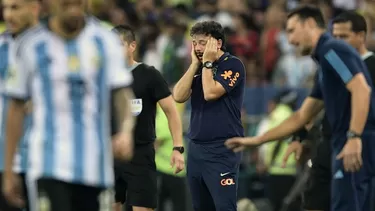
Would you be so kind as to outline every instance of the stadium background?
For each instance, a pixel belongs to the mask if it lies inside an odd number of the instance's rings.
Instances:
[[[356,9],[365,16],[368,22],[368,36],[367,41],[369,49],[375,50],[375,0],[234,0],[91,0],[89,9],[96,16],[107,23],[112,25],[123,24],[131,25],[137,31],[138,46],[137,59],[154,66],[160,71],[171,86],[180,78],[189,65],[191,44],[189,34],[189,29],[191,25],[198,21],[211,19],[220,22],[225,28],[227,32],[226,46],[228,51],[241,58],[245,65],[247,70],[245,100],[243,110],[243,122],[246,129],[246,135],[254,135],[258,129],[259,122],[269,114],[269,101],[281,90],[287,87],[295,90],[298,94],[298,104],[302,101],[309,92],[315,72],[314,62],[310,58],[297,55],[288,43],[283,29],[287,11],[301,4],[315,4],[321,8],[327,21],[343,10]],[[267,173],[258,163],[258,151],[245,152],[242,163],[239,192],[239,198],[249,198],[261,204],[266,194]],[[184,127],[186,132],[189,122],[189,103],[179,106],[183,120]],[[44,11],[48,10],[48,0],[43,0]],[[268,210],[265,205],[263,209],[259,205],[258,211]],[[5,26],[1,22],[0,31],[5,30]],[[159,130],[168,130],[165,126]]]

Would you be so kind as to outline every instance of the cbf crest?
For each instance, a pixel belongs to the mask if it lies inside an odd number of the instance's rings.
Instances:
[[[215,77],[218,69],[218,66],[214,66],[212,70],[213,74],[214,78]]]
[[[142,99],[135,99],[131,100],[131,109],[133,116],[137,116],[142,112],[143,106]]]

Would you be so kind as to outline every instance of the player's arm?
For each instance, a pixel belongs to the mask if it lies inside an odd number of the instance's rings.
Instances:
[[[286,137],[291,135],[307,124],[323,109],[324,105],[323,101],[312,97],[307,97],[304,101],[300,109],[295,112],[288,118],[276,127],[268,131],[260,137],[261,142],[264,143],[275,140],[281,140]]]
[[[177,147],[183,146],[183,140],[182,136],[183,132],[181,119],[175,103],[171,95],[167,97],[162,99],[158,102],[166,116],[168,120],[168,124],[173,140],[173,144],[176,148]]]
[[[125,58],[119,37],[113,33],[109,33],[105,40],[106,52],[108,61],[106,63],[105,70],[110,91],[111,89],[112,112],[111,116],[113,122],[111,122],[113,129],[112,134],[116,134],[112,141],[112,148],[114,156],[117,158],[128,160],[133,156],[133,131],[135,119],[131,113],[131,104],[130,100],[132,99],[133,93],[130,87],[133,81],[133,78],[129,70],[127,70],[125,63]]]
[[[166,127],[169,127],[168,120],[166,116],[163,112],[161,108],[157,108],[157,111],[155,123],[155,127],[156,137],[157,137],[155,141],[155,150],[158,150],[171,136],[169,129]]]
[[[309,132],[309,130],[313,127],[315,120],[319,117],[316,117],[303,127],[302,127],[297,131],[293,134],[293,141],[299,141],[301,142],[305,140]],[[319,99],[322,97],[321,95],[319,81],[319,73],[317,72],[314,77],[314,87],[313,87],[311,95],[315,98]]]
[[[179,103],[183,103],[187,101],[190,97],[191,93],[191,89],[194,77],[200,65],[199,63],[192,63],[189,67],[188,69],[182,77],[175,85],[173,89],[173,97],[175,101]]]
[[[122,88],[116,89],[112,91],[112,96],[113,102],[112,100],[114,110],[116,123],[117,127],[117,131],[122,132],[129,134],[131,134],[133,130],[135,122],[135,118],[133,116],[131,112],[131,107],[130,102],[132,98],[133,100],[133,93],[132,89],[129,87],[127,88]]]
[[[280,140],[286,137],[291,135],[303,127],[310,122],[311,122],[314,117],[323,109],[324,105],[322,98],[322,94],[319,83],[318,77],[316,79],[310,96],[305,99],[300,109],[298,110],[282,123],[267,132],[260,137],[260,141],[263,143],[275,140]]]
[[[23,132],[23,128],[22,126],[24,122],[26,102],[27,102],[30,96],[30,89],[29,85],[30,81],[30,70],[26,68],[32,66],[32,64],[27,63],[28,59],[22,57],[22,54],[19,59],[16,59],[17,66],[9,71],[6,82],[6,93],[9,98],[8,111],[6,123],[6,135],[5,140],[6,144],[5,149],[5,153],[4,174],[11,174],[14,159],[20,139],[22,138]]]
[[[159,104],[161,108],[167,117],[169,129],[171,133],[173,141],[173,145],[176,147],[180,147],[183,146],[183,135],[182,137],[183,132],[181,119],[175,103],[169,89],[168,85],[160,73],[160,72],[153,68],[149,72],[152,80],[151,85],[152,89],[152,94],[155,99]]]
[[[23,127],[19,126],[24,124],[25,108],[26,100],[13,98],[9,101],[7,118],[6,123],[6,135],[5,139],[6,139],[4,173],[8,173],[12,172],[13,161],[16,153],[19,142],[21,140],[23,133]]]
[[[130,86],[133,82],[133,78],[130,72],[126,68],[124,55],[122,49],[121,41],[117,35],[110,33],[112,39],[107,39],[106,45],[109,50],[107,53],[110,61],[106,62],[107,66],[106,67],[109,84],[111,90],[112,110],[113,108],[112,116],[115,122],[115,129],[117,133],[124,133],[132,135],[135,119],[131,112],[131,99],[133,99],[133,92]]]
[[[351,117],[350,126],[349,130],[358,134],[362,134],[367,120],[370,104],[371,89],[367,82],[363,73],[364,69],[366,68],[359,56],[355,56],[352,52],[340,52],[332,49],[325,54],[325,60],[332,68],[337,74],[346,85],[346,88],[350,91],[351,95]]]
[[[212,69],[203,68],[202,75],[202,80],[204,97],[206,101],[216,100],[225,94],[231,92],[237,85],[242,80],[244,80],[245,69],[241,61],[236,58],[229,58],[222,62],[218,68],[216,75],[214,75]]]

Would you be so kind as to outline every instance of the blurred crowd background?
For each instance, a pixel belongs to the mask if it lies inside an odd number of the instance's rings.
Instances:
[[[304,57],[297,54],[287,41],[284,25],[288,11],[302,4],[313,4],[321,8],[327,23],[336,15],[345,10],[356,10],[365,16],[368,23],[368,36],[367,41],[369,50],[375,50],[375,0],[90,0],[89,11],[102,20],[112,25],[125,24],[132,26],[136,30],[138,45],[137,60],[153,66],[160,71],[171,86],[176,83],[190,64],[191,41],[189,34],[190,27],[196,22],[206,20],[215,20],[222,24],[226,31],[226,45],[229,52],[241,58],[246,67],[246,94],[243,111],[243,122],[248,136],[256,135],[276,125],[289,116],[293,110],[297,108],[308,93],[312,85],[316,69],[315,64],[310,57]],[[238,195],[239,199],[250,199],[256,204],[257,208],[248,205],[248,201],[241,200],[238,211],[273,211],[272,207],[278,207],[300,173],[303,165],[291,159],[285,169],[280,168],[280,160],[287,143],[283,141],[269,144],[259,150],[255,150],[244,153],[239,182],[239,188]],[[188,191],[185,186],[179,187],[163,182],[165,177],[173,177],[184,180],[184,173],[175,177],[169,166],[169,157],[172,146],[164,143],[171,142],[165,117],[158,111],[157,126],[158,140],[156,144],[157,153],[156,158],[158,169],[160,173],[160,191],[159,210],[182,211],[173,208],[173,202],[186,204],[186,210],[191,210],[191,203],[187,194],[185,199],[177,199],[169,190],[176,188],[182,191]],[[189,103],[178,105],[184,121],[185,133],[189,124]],[[287,180],[279,180],[274,178],[287,178]],[[43,10],[48,11],[48,3]],[[292,211],[300,209],[291,208]]]

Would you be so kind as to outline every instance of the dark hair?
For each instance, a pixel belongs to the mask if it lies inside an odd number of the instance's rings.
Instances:
[[[221,50],[225,50],[225,34],[224,29],[220,23],[213,21],[202,21],[204,22],[199,22],[194,25],[191,29],[190,32],[190,36],[199,35],[209,35],[218,40],[222,40],[222,45]]]
[[[124,36],[124,40],[129,43],[137,40],[136,39],[136,38],[134,30],[129,26],[127,25],[118,25],[112,29],[112,31],[122,36]]]
[[[326,28],[325,23],[322,12],[321,12],[319,8],[312,6],[302,6],[293,10],[288,14],[287,19],[289,19],[294,16],[298,16],[301,21],[304,21],[310,18],[314,19],[318,27],[324,29]]]
[[[350,22],[351,24],[351,29],[352,31],[357,33],[362,32],[367,32],[367,27],[365,18],[361,15],[353,11],[345,11],[334,18],[332,23],[334,24],[337,23],[345,23]]]

